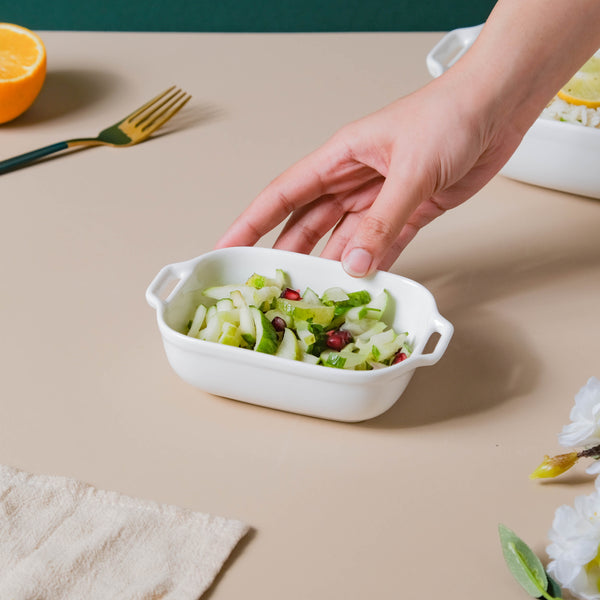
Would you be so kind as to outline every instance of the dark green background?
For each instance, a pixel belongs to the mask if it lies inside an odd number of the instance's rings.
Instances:
[[[366,31],[446,31],[454,28],[476,24],[485,20],[495,2],[491,0],[463,0],[430,2],[414,0],[227,0],[0,0],[0,21],[16,23],[36,30],[92,30],[159,31],[236,32],[305,32]]]

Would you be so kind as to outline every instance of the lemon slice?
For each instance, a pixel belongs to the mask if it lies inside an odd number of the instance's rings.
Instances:
[[[591,108],[596,108],[600,107],[600,56],[594,56],[588,60],[572,78],[562,87],[557,96],[568,103],[576,105],[582,105]]]

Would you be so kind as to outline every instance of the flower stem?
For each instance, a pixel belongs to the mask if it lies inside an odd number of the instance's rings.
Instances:
[[[593,458],[597,459],[600,458],[600,443],[590,448],[577,452],[578,457],[581,458],[585,457],[586,458]]]

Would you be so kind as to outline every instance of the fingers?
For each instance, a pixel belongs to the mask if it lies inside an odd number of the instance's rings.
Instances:
[[[333,195],[319,198],[293,212],[276,241],[272,247],[302,253],[310,253],[316,245],[343,216],[343,210],[337,197]]]
[[[371,169],[355,161],[350,150],[338,136],[294,165],[273,181],[250,205],[236,220],[217,243],[217,248],[229,246],[251,245],[257,242],[261,237],[281,223],[292,213],[302,207],[324,196],[346,191],[372,177]]]
[[[341,246],[336,254],[331,252],[333,247],[332,238],[341,238],[341,233],[345,228],[341,226],[348,223],[346,215],[361,213],[374,201],[384,179],[376,172],[372,172],[370,180],[348,192],[324,196],[296,210],[287,221],[274,247],[304,253],[310,253],[319,241],[335,226],[335,230],[327,245],[332,258],[339,259],[345,243]]]
[[[302,206],[323,195],[324,185],[319,169],[319,163],[317,158],[310,155],[276,178],[234,222],[217,243],[216,247],[238,246],[253,245],[265,234],[285,220],[290,213]]]
[[[393,248],[402,230],[419,204],[424,200],[430,198],[434,189],[434,184],[423,172],[419,173],[417,169],[412,169],[412,174],[409,164],[404,164],[400,168],[392,166],[378,196],[369,210],[364,215],[342,253],[341,258],[344,269],[351,275],[357,277],[365,276],[377,269],[384,259]]]
[[[354,231],[357,227],[366,211],[356,212],[348,213],[339,221],[321,254],[322,257],[334,260],[340,260],[343,251],[351,238]]]

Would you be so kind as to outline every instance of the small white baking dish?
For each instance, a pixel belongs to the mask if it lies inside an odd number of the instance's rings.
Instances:
[[[168,265],[161,269],[146,291],[147,302],[156,310],[158,325],[168,360],[174,370],[183,380],[209,393],[254,404],[311,416],[348,422],[365,420],[380,415],[391,407],[405,390],[416,368],[435,364],[444,353],[453,333],[453,326],[439,314],[433,295],[420,283],[382,271],[363,279],[355,279],[346,274],[339,262],[306,255],[258,247],[240,247],[213,251],[188,261]],[[308,286],[320,294],[329,287],[338,286],[348,291],[368,289],[373,295],[385,288],[395,300],[383,316],[386,323],[399,331],[407,331],[414,350],[410,357],[397,365],[370,371],[351,371],[310,364],[192,338],[184,334],[197,304],[213,302],[202,295],[202,290],[214,285],[243,282],[254,272],[272,277],[277,268],[288,272],[294,288],[304,289]],[[440,334],[433,350],[425,352],[426,343],[434,333]]]
[[[543,118],[538,118],[527,132],[518,148],[503,168],[500,173],[513,179],[547,188],[600,199],[600,129]],[[472,27],[460,28],[447,33],[434,47],[427,56],[426,62],[428,70],[433,77],[437,77],[459,60],[475,41],[483,25],[479,25]]]

